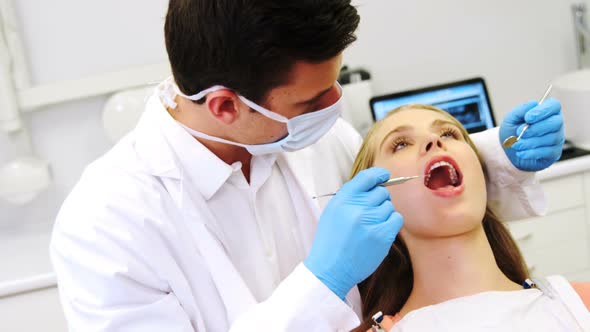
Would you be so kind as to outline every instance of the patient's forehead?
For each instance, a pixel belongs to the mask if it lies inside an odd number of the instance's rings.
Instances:
[[[416,108],[410,108],[399,111],[392,115],[386,118],[380,128],[377,136],[380,142],[387,136],[387,134],[399,127],[404,126],[408,126],[416,129],[429,127],[434,120],[450,120],[448,115],[431,110]]]

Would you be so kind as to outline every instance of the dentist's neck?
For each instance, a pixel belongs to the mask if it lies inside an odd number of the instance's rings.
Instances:
[[[399,312],[402,316],[411,311],[426,306],[442,302],[451,299],[487,291],[517,290],[522,288],[508,279],[497,266],[493,253],[482,226],[467,233],[452,237],[434,239],[430,238],[420,239],[410,237],[404,238],[410,253],[414,278],[412,291],[406,303]]]
[[[231,140],[219,125],[208,116],[208,112],[204,108],[205,106],[198,105],[178,96],[174,99],[178,106],[175,110],[167,109],[168,113],[177,121],[190,128],[204,133],[213,136]],[[229,165],[239,161],[242,165],[242,172],[249,183],[250,177],[250,168],[252,156],[246,149],[241,147],[200,138],[195,137],[195,139],[205,146],[209,150],[225,163]]]

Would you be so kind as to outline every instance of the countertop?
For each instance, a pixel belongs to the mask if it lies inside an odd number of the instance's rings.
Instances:
[[[537,173],[537,178],[541,181],[560,177],[565,176],[576,173],[585,171],[590,170],[590,154],[585,156],[579,157],[557,162],[547,169]]]
[[[50,232],[38,233],[32,233],[18,234],[10,232],[11,233],[0,233],[0,297],[31,290],[55,286],[55,277],[53,274],[48,252]]]

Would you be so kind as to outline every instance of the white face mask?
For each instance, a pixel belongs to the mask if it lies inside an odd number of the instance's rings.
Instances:
[[[328,132],[340,116],[342,104],[342,87],[336,82],[340,95],[339,99],[332,105],[326,108],[316,111],[296,116],[290,119],[262,107],[242,96],[238,95],[241,101],[251,108],[265,116],[276,121],[287,124],[288,135],[280,140],[275,142],[262,144],[243,144],[212,136],[206,134],[187,127],[181,124],[191,135],[201,138],[242,147],[246,149],[251,155],[259,155],[282,152],[296,151],[309,146],[316,142]],[[173,109],[177,106],[174,101],[174,94],[196,101],[201,99],[210,93],[222,89],[229,89],[222,86],[214,86],[191,96],[184,95],[170,77],[159,88],[161,100],[169,107]]]

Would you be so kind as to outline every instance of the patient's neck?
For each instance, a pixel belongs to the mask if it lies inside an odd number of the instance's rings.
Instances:
[[[472,231],[458,236],[436,239],[418,239],[409,235],[404,238],[411,257],[414,279],[412,292],[400,312],[402,316],[411,311],[426,306],[442,302],[451,299],[487,291],[497,290],[501,291],[522,289],[522,287],[511,281],[503,274],[497,265],[491,248],[482,226]]]

